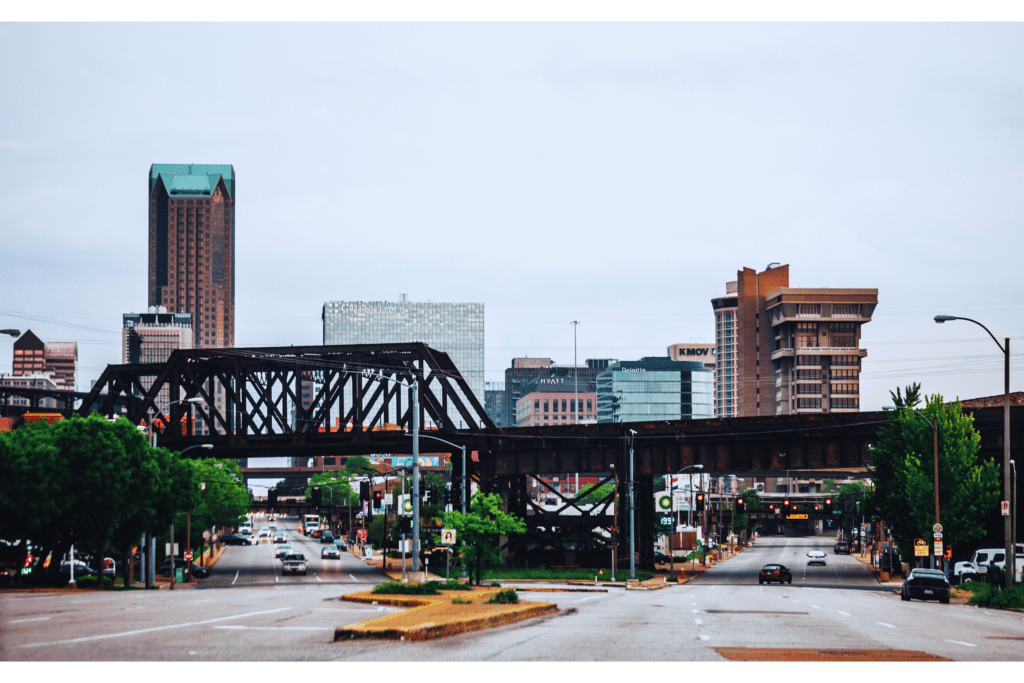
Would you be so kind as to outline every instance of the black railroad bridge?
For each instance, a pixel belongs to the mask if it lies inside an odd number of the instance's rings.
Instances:
[[[83,415],[95,410],[109,416],[123,414],[138,425],[160,409],[166,428],[158,426],[158,444],[180,451],[198,444],[212,443],[214,451],[196,449],[193,453],[238,459],[411,453],[412,381],[418,387],[420,424],[425,433],[465,447],[473,454],[468,474],[485,491],[499,492],[510,510],[528,519],[528,533],[508,540],[507,551],[519,563],[554,549],[570,564],[585,563],[595,553],[607,558],[608,532],[618,518],[620,558],[626,558],[630,450],[632,455],[637,531],[654,529],[653,479],[700,463],[705,474],[734,474],[738,476],[783,476],[787,470],[802,477],[865,476],[876,431],[889,420],[884,413],[874,412],[513,428],[496,428],[448,355],[420,343],[398,344],[178,350],[164,364],[109,365],[77,411]],[[595,506],[583,506],[551,489],[558,509],[547,510],[527,495],[528,478],[575,473],[615,484],[619,503],[616,511],[612,494]],[[1002,407],[970,408],[982,437],[982,457],[1002,458]],[[636,533],[640,567],[653,562],[653,533]],[[1013,408],[1012,447],[1019,450],[1024,432],[1024,405]],[[460,453],[433,440],[421,440],[421,451]],[[177,400],[200,397],[203,402],[157,405],[161,391]],[[461,458],[452,457],[452,478],[461,477]]]

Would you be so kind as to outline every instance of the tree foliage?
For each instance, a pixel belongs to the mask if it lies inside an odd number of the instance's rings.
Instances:
[[[590,484],[580,490],[575,499],[577,503],[590,504],[596,504],[600,503],[613,494],[615,490],[615,485],[610,482],[600,485]]]
[[[739,534],[752,529],[755,525],[754,521],[749,515],[736,512],[734,502],[733,511],[733,520],[730,526],[733,532]],[[747,511],[760,510],[763,506],[757,489],[748,489],[741,492],[738,496],[744,499],[744,506]]]
[[[903,559],[911,559],[914,538],[932,539],[931,527],[934,523],[934,432],[930,425],[912,410],[920,403],[920,384],[908,386],[905,394],[890,392],[897,409],[892,415],[890,423],[879,431],[877,443],[873,447],[871,472],[875,487],[873,505],[877,514],[889,523]],[[938,424],[939,448],[938,458],[940,513],[945,543],[950,546],[980,538],[984,535],[983,520],[996,504],[999,496],[999,471],[996,462],[978,462],[980,436],[973,426],[973,417],[963,414],[960,402],[944,403],[940,395],[928,396],[922,413],[930,421]]]
[[[306,500],[311,500],[312,494],[312,487],[319,486],[321,490],[321,499],[324,504],[331,504],[343,506],[359,504],[359,493],[352,485],[352,480],[355,475],[345,470],[319,473],[312,476],[306,489],[305,494]]]
[[[501,508],[501,498],[496,494],[479,492],[473,496],[466,516],[458,512],[445,513],[443,521],[444,526],[456,530],[459,542],[464,545],[459,546],[460,563],[466,566],[471,579],[475,573],[477,586],[479,586],[484,568],[501,563],[501,557],[499,544],[501,535],[524,533],[526,529],[525,522],[514,515],[504,512]]]

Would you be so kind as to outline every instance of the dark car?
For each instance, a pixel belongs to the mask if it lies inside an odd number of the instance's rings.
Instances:
[[[944,604],[949,604],[950,596],[950,585],[943,572],[938,570],[915,568],[910,573],[903,583],[901,591],[901,601],[908,601],[912,599],[931,600],[938,600]]]
[[[672,562],[672,558],[668,555],[664,553],[659,551],[655,551],[654,556],[654,560],[655,564],[668,564]]]
[[[790,570],[781,564],[767,564],[759,571],[759,584],[775,582],[792,584],[792,575]]]
[[[190,563],[182,558],[175,558],[175,568],[184,568],[191,563],[191,573],[194,578],[206,578],[210,572],[209,568],[198,565],[193,562]],[[163,576],[170,576],[170,557],[161,564],[161,572]]]
[[[850,546],[848,542],[844,541],[838,541],[834,547],[834,554],[850,554]]]
[[[236,533],[227,533],[229,534],[224,534],[219,537],[220,542],[225,545],[245,545],[247,546],[252,545],[252,537]]]
[[[334,538],[333,532],[327,531],[323,531],[320,537],[320,542],[323,544],[333,544]]]

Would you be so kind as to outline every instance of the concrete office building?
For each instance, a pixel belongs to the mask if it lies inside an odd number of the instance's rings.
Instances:
[[[516,427],[583,424],[596,422],[596,392],[575,392],[572,379],[558,378],[541,378],[529,387],[526,394],[518,401],[516,407]],[[577,416],[577,399],[579,407]]]
[[[877,289],[789,289],[789,265],[772,264],[760,274],[749,267],[737,272],[737,280],[726,284],[726,296],[711,300],[715,315],[717,369],[715,384],[715,415],[719,417],[750,416],[859,410],[859,383],[860,359],[868,354],[859,348],[860,326],[869,321],[877,301]]]
[[[50,376],[44,373],[21,375],[17,375],[2,373],[0,377],[0,389],[6,388],[11,389],[30,389],[54,391],[64,389],[58,386]],[[48,397],[39,398],[37,408],[42,409],[62,409],[64,402]],[[15,396],[11,396],[5,399],[5,405],[24,407],[31,407],[31,399]]]
[[[422,342],[434,349],[447,353],[464,378],[478,401],[484,405],[484,303],[456,303],[410,302],[404,293],[397,302],[377,301],[329,301],[324,304],[322,313],[323,329],[323,344],[328,345],[344,345]]]
[[[193,349],[193,338],[192,317],[190,313],[168,313],[165,308],[152,306],[147,313],[123,313],[122,342],[122,364],[165,363],[175,349]],[[163,388],[157,397],[156,408],[160,409],[172,400],[168,389]],[[156,376],[140,378],[147,390]]]
[[[713,417],[713,395],[712,372],[700,362],[683,362],[661,357],[648,357],[635,361],[624,361],[616,363],[605,370],[597,378],[598,423],[704,419]]]
[[[569,390],[574,392],[578,389],[580,393],[596,393],[596,379],[599,374],[617,361],[613,359],[587,359],[583,365],[556,365],[551,358],[513,358],[510,368],[505,369],[506,409],[505,424],[512,426],[517,424],[517,403],[539,379],[560,379],[569,383]]]
[[[485,397],[484,404],[486,412],[496,427],[502,428],[515,425],[510,425],[505,422],[507,413],[505,405],[506,395],[506,391],[503,383],[497,382],[485,382]]]

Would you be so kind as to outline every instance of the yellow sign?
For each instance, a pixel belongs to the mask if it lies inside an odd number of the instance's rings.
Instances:
[[[790,514],[786,516],[786,519],[809,519],[809,515],[807,514]]]
[[[915,557],[928,557],[928,543],[923,539],[915,539],[914,544],[914,553]]]
[[[941,538],[935,538],[934,541],[934,556],[943,556],[943,542]]]

